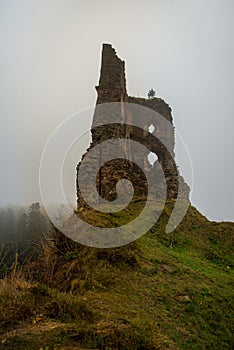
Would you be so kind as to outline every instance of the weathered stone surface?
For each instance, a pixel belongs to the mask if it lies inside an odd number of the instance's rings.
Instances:
[[[148,99],[132,97],[127,95],[124,63],[117,55],[111,45],[107,44],[103,44],[101,69],[99,84],[96,88],[98,95],[91,129],[92,139],[88,152],[98,145],[109,139],[125,139],[126,142],[123,150],[123,143],[119,141],[119,148],[121,148],[129,160],[121,159],[114,159],[101,166],[97,174],[96,181],[96,187],[101,197],[106,200],[110,201],[116,198],[116,184],[121,179],[130,179],[134,188],[134,192],[136,196],[147,196],[147,184],[144,172],[149,172],[151,177],[156,184],[160,184],[162,180],[158,168],[158,161],[163,169],[167,187],[167,199],[176,198],[178,193],[178,179],[182,180],[183,196],[188,200],[189,188],[179,174],[174,157],[174,129],[172,115],[170,106],[161,98]],[[102,164],[102,160],[104,156],[108,156],[109,149],[102,148],[87,164],[87,179],[95,169],[95,164]],[[159,157],[152,167],[148,160],[148,155],[150,151],[145,150],[134,154],[134,150],[128,140],[134,140],[144,145]],[[144,118],[132,109],[127,107],[125,103],[129,103],[146,107],[154,111],[151,117]],[[77,182],[78,210],[86,205],[80,192],[78,180]],[[160,119],[155,122],[155,111],[162,116],[168,121],[165,125],[161,125]],[[155,198],[159,199],[163,194],[163,190],[160,186],[155,186]],[[102,104],[113,102],[113,111],[111,106],[107,111]],[[138,118],[138,123],[139,127],[132,127],[132,120]],[[87,193],[93,193],[95,189],[86,187]],[[152,124],[154,128],[152,134],[147,130]],[[135,165],[136,160],[140,166]],[[160,135],[161,142],[157,139]],[[76,171],[79,172],[79,164]],[[113,121],[111,116],[113,112]]]

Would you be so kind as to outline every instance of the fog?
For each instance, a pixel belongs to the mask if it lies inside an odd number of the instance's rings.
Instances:
[[[125,60],[126,66],[127,88],[130,95],[146,97],[149,89],[154,88],[157,96],[164,98],[171,105],[175,125],[189,150],[194,172],[192,203],[211,220],[234,220],[233,151],[234,147],[233,116],[234,74],[234,2],[230,0],[182,0],[120,1],[38,0],[8,0],[0,2],[1,71],[0,98],[1,119],[0,138],[1,175],[0,188],[0,207],[9,203],[26,205],[32,202],[41,201],[39,187],[39,167],[41,155],[48,138],[57,126],[72,114],[94,105],[96,100],[95,87],[98,83],[100,68],[101,47],[103,42],[112,44],[121,58]],[[190,183],[188,172],[178,149],[176,157],[183,176]],[[73,174],[75,184],[75,169],[71,169]]]

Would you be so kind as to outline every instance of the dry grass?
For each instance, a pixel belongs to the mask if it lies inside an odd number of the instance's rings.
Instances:
[[[32,287],[31,283],[21,278],[16,277],[13,279],[7,279],[7,278],[0,280],[0,331],[3,331],[7,328],[15,326],[16,324],[33,316],[34,308],[34,301],[30,291]]]

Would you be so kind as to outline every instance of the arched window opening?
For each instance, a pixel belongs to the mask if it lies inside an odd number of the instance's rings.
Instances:
[[[152,124],[148,127],[148,131],[151,133],[153,133],[153,132],[155,129],[154,125]]]
[[[154,164],[158,159],[158,157],[155,153],[151,152],[148,154],[148,160],[152,167]]]

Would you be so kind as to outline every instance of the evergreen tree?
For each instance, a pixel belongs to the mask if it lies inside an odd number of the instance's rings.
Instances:
[[[148,98],[151,99],[155,97],[156,93],[153,89],[154,88],[151,88],[148,93]]]
[[[37,202],[30,204],[29,210],[27,226],[27,236],[26,245],[31,254],[30,258],[32,259],[36,256],[41,252],[41,244],[42,234],[46,234],[48,230],[48,223],[45,217],[41,212],[40,208],[40,204]]]
[[[16,230],[16,223],[15,216],[14,212],[12,208],[7,208],[7,210],[3,212],[3,228],[2,226],[3,232],[3,237],[8,240],[14,241],[15,240]]]
[[[21,210],[20,210],[18,214],[17,225],[17,240],[24,241],[26,235],[27,229],[28,216],[27,215],[23,209]]]

